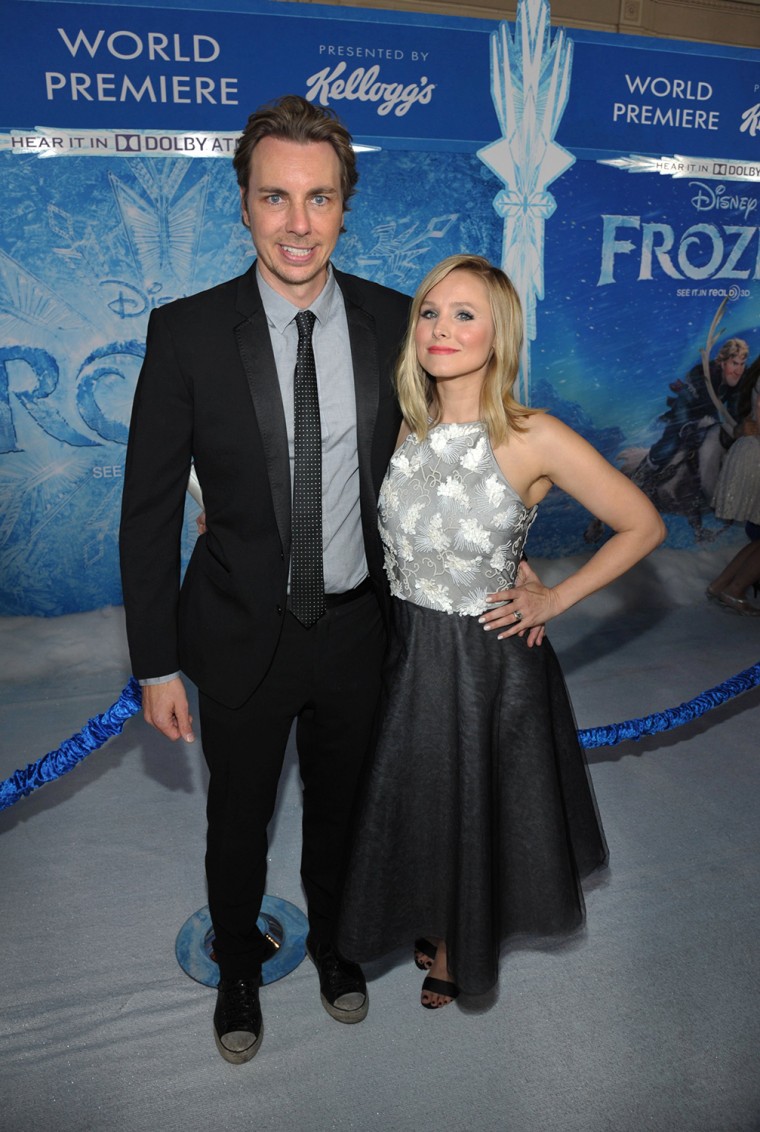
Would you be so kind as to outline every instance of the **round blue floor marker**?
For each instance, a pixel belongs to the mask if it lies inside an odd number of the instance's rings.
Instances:
[[[285,977],[301,963],[306,954],[307,918],[301,910],[291,903],[282,899],[265,895],[257,925],[269,942],[273,954],[262,965],[262,983],[267,984]],[[219,969],[213,954],[214,934],[208,907],[202,907],[184,923],[177,936],[175,950],[179,965],[194,980],[207,986],[216,987],[219,982]]]

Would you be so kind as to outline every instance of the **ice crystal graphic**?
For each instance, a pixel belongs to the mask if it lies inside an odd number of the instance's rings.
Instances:
[[[519,0],[514,36],[505,22],[491,36],[491,87],[493,100],[503,137],[478,151],[478,156],[505,184],[494,200],[495,211],[504,219],[502,266],[512,279],[522,301],[525,319],[525,338],[519,396],[522,401],[529,402],[529,342],[536,337],[536,303],[544,297],[543,268],[544,224],[554,211],[556,204],[547,187],[573,164],[576,158],[553,140],[568,100],[572,58],[572,43],[560,29],[551,35],[549,0]]]
[[[82,326],[86,320],[57,295],[41,280],[11,257],[0,251],[0,332],[7,341],[16,320],[34,326],[52,326],[58,329],[69,329]]]
[[[373,229],[375,242],[369,253],[357,257],[361,269],[371,269],[371,277],[377,277],[378,268],[384,268],[384,276],[397,284],[406,282],[413,271],[418,270],[418,262],[430,249],[432,240],[442,239],[458,218],[458,212],[442,216],[435,216],[429,219],[423,227],[420,222],[405,218],[388,222]]]
[[[109,177],[119,208],[134,260],[147,278],[170,275],[185,282],[191,282],[203,221],[209,178],[208,174],[183,193],[178,195],[188,168],[187,164],[176,163],[161,167],[149,162],[135,163],[134,172],[143,191],[143,196],[110,172]]]

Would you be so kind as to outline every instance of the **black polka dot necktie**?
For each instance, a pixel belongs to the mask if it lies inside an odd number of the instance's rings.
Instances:
[[[322,453],[320,417],[315,363],[312,345],[312,333],[316,315],[307,310],[298,312],[295,319],[299,333],[294,386],[294,417],[295,445],[290,593],[292,614],[307,628],[317,621],[325,611],[322,534],[322,482],[321,469]]]

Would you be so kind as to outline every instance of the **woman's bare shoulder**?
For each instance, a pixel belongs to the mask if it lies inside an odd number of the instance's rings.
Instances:
[[[552,443],[572,431],[557,418],[545,411],[534,411],[520,419],[520,430],[514,430],[514,438],[522,438],[531,444],[540,443]]]

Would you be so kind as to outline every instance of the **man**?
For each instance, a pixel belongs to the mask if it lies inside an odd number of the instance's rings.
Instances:
[[[667,398],[667,411],[659,418],[664,424],[663,434],[651,447],[639,470],[645,483],[654,473],[655,481],[665,482],[676,472],[672,462],[678,451],[696,449],[704,443],[704,434],[713,421],[721,424],[708,453],[709,459],[700,462],[706,465],[701,471],[704,495],[711,497],[724,451],[731,445],[733,438],[720,422],[716,400],[722,402],[731,416],[736,416],[737,388],[745,369],[749,348],[744,339],[730,338],[723,345],[709,366],[712,397],[702,364],[692,367],[684,380],[678,379],[670,384],[671,396]]]
[[[358,176],[350,136],[332,114],[290,95],[251,115],[234,156],[244,224],[249,227],[258,258],[246,275],[153,312],[149,325],[146,356],[136,391],[125,472],[121,536],[123,591],[133,672],[142,683],[145,719],[171,739],[194,739],[180,669],[198,685],[202,744],[210,773],[206,869],[220,980],[214,1019],[215,1042],[224,1060],[241,1064],[256,1055],[263,1032],[258,990],[267,945],[256,925],[266,877],[267,826],[273,812],[286,743],[294,718],[304,796],[301,874],[308,904],[308,952],[318,971],[323,1005],[338,1022],[358,1022],[367,1014],[367,987],[359,967],[343,959],[334,946],[341,868],[355,789],[373,725],[384,645],[382,552],[376,526],[376,498],[400,425],[390,375],[409,311],[407,296],[332,269],[330,262]],[[180,590],[179,549],[185,490],[192,459],[202,487],[207,529],[198,539]]]

